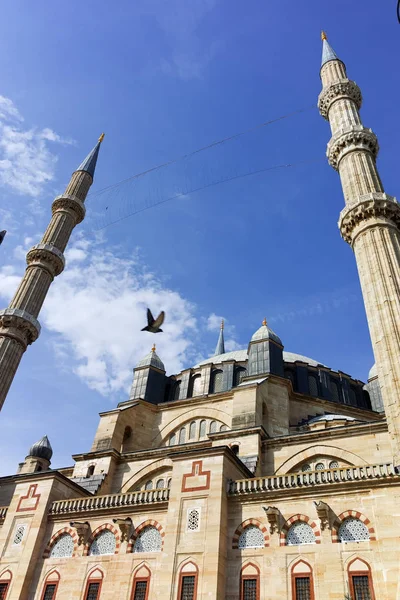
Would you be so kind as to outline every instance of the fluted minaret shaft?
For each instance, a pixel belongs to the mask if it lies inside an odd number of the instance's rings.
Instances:
[[[64,194],[55,198],[52,207],[52,217],[40,243],[32,248],[27,255],[27,268],[15,294],[7,309],[0,311],[0,410],[4,402],[24,352],[28,346],[36,340],[40,332],[40,326],[37,318],[53,279],[63,271],[65,263],[63,254],[73,229],[85,216],[85,199],[92,183],[99,149],[103,136],[101,136],[98,143],[78,169],[73,174]]]
[[[322,116],[330,122],[332,137],[328,144],[327,154],[329,163],[339,172],[346,205],[340,215],[339,226],[342,237],[351,245],[355,254],[377,368],[393,450],[395,464],[400,466],[400,206],[396,199],[385,193],[376,164],[376,159],[379,148],[376,136],[370,129],[364,128],[359,113],[361,105],[361,94],[358,86],[347,78],[345,65],[339,60],[323,36],[323,59],[321,74],[323,88],[319,98],[319,108]]]

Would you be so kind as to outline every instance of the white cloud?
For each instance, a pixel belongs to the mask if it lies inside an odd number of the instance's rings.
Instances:
[[[193,305],[177,293],[163,286],[154,275],[144,270],[135,259],[119,258],[109,249],[105,250],[95,242],[79,241],[68,251],[70,263],[62,275],[53,283],[40,315],[41,323],[53,334],[52,338],[57,358],[63,361],[63,368],[71,369],[91,388],[106,396],[119,395],[124,399],[132,379],[132,369],[143,356],[150,352],[153,342],[157,343],[157,352],[164,363],[168,373],[179,372],[187,362],[193,359],[196,334],[196,322]],[[13,267],[3,267],[0,271],[0,293],[9,298],[14,293],[20,279]],[[165,310],[166,316],[162,334],[156,335],[140,331],[146,324],[146,310],[148,306],[156,315],[161,310]]]
[[[221,322],[223,319],[225,321],[224,317],[216,315],[215,313],[211,313],[207,319],[207,330],[212,331],[220,330]]]
[[[211,313],[208,317],[206,321],[206,327],[208,331],[214,331],[216,332],[220,330],[221,322],[224,319],[225,346],[226,352],[237,350],[243,348],[236,340],[236,331],[234,325],[230,325],[228,321],[222,316],[216,315],[215,313]],[[215,342],[217,342],[217,338],[216,336]]]
[[[72,140],[63,138],[49,128],[42,129],[38,128],[22,129],[23,117],[10,99],[0,96],[0,185],[7,187],[19,194],[25,194],[35,198],[41,194],[45,185],[54,179],[57,156],[50,151],[48,143],[72,144]]]

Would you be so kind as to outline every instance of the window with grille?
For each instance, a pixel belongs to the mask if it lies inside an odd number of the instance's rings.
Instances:
[[[145,486],[145,490],[151,490],[153,488],[153,484],[152,480],[150,480],[146,482]]]
[[[189,439],[194,439],[196,434],[196,422],[194,421],[190,423],[189,434]]]
[[[134,548],[134,553],[141,552],[156,552],[161,551],[162,543],[162,539],[161,535],[159,531],[156,527],[152,526],[146,526],[140,533],[135,543]]]
[[[156,488],[164,488],[165,486],[165,484],[164,479],[161,479],[157,480],[156,484]]]
[[[339,465],[338,461],[331,461],[329,464],[329,468],[333,469],[334,468],[338,468],[339,466]]]
[[[324,470],[325,468],[325,464],[321,462],[318,462],[315,466],[315,470]]]
[[[200,432],[199,436],[202,437],[204,437],[206,434],[206,421],[204,420],[203,419],[200,423]]]
[[[302,465],[302,470],[301,468],[302,472],[304,472],[311,471],[312,469],[310,464],[308,463],[306,463]]]
[[[182,578],[181,589],[180,600],[194,600],[195,596],[195,580],[196,578],[194,574],[190,576],[183,576]]]
[[[227,429],[229,429],[227,425],[221,425],[220,430],[220,432],[224,432],[229,430]]]
[[[298,521],[291,526],[288,531],[286,541],[287,539],[287,545],[293,545],[312,544],[316,542],[315,535],[313,530],[309,524],[302,521]]]
[[[9,583],[8,582],[4,583],[0,582],[0,600],[5,600]]]
[[[209,432],[211,433],[215,433],[217,429],[217,425],[216,421],[213,421],[210,423],[210,427]]]
[[[21,525],[16,528],[13,543],[15,545],[19,545],[22,541],[25,534],[26,529],[26,525]]]
[[[352,575],[353,594],[354,600],[370,600],[372,599],[370,587],[369,576],[367,575]]]
[[[200,528],[200,508],[192,508],[194,509],[189,509],[187,515],[187,530],[190,531],[198,531]]]
[[[171,446],[175,445],[176,441],[176,436],[174,432],[170,437],[169,441],[169,445]]]
[[[114,534],[112,531],[105,529],[100,533],[96,536],[91,545],[89,555],[109,555],[115,553],[116,545],[116,539]]]
[[[339,389],[337,382],[330,380],[330,386],[329,384],[331,394],[332,396],[332,400],[335,402],[340,402],[340,398]]]
[[[350,404],[354,406],[357,406],[357,398],[356,393],[354,389],[355,388],[350,388],[349,392]]]
[[[247,578],[242,580],[242,595],[241,600],[257,600],[257,579],[255,578]]]
[[[174,391],[173,400],[178,400],[180,395],[181,383],[181,381],[177,381],[175,384]]]
[[[319,397],[318,396],[318,385],[316,376],[310,375],[308,377],[309,392],[311,396]]]
[[[53,545],[50,552],[50,557],[53,558],[72,557],[74,549],[74,544],[71,534],[65,533],[59,537]]]
[[[253,525],[248,525],[241,534],[238,541],[238,549],[251,548],[260,548],[264,547],[265,543],[264,536],[261,530],[257,526]]]
[[[85,600],[98,600],[99,593],[100,589],[100,582],[90,582],[88,586]]]
[[[236,387],[237,386],[242,382],[243,378],[247,376],[247,371],[245,368],[239,367],[235,369],[234,376],[234,381],[233,385]]]
[[[367,527],[363,522],[356,518],[348,518],[340,525],[338,535],[341,542],[365,541],[369,540],[369,532]]]
[[[186,429],[184,428],[182,428],[179,433],[179,444],[184,444],[186,441]]]
[[[300,576],[295,578],[295,600],[311,600],[311,584],[309,576]]]
[[[148,585],[148,581],[146,580],[144,581],[137,581],[135,585],[133,600],[146,600],[147,589]]]
[[[43,600],[54,600],[56,588],[56,584],[47,584],[45,590],[43,597]]]
[[[222,370],[217,370],[212,372],[211,378],[210,393],[218,393],[222,391],[223,378],[223,374]]]
[[[192,376],[190,379],[189,384],[188,397],[195,397],[201,395],[202,391],[202,386],[201,375],[196,375],[198,376]]]

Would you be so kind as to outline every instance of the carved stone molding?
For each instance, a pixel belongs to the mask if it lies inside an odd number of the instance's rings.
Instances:
[[[25,311],[18,309],[8,308],[0,311],[0,336],[11,337],[23,345],[26,350],[26,346],[32,344],[38,337],[40,333],[40,325],[36,318]]]
[[[383,225],[390,225],[395,226],[400,229],[400,205],[396,199],[384,193],[372,193],[360,197],[358,202],[344,208],[341,212],[338,224],[341,235],[345,241],[351,245],[354,243],[356,237],[366,226]]]
[[[70,526],[76,530],[78,537],[78,544],[80,545],[85,544],[89,536],[90,530],[90,526],[89,522],[85,522],[73,521],[75,522],[70,522]]]
[[[263,506],[263,508],[266,514],[269,525],[271,535],[275,533],[279,533],[281,528],[282,519],[281,514],[278,508],[270,506],[267,507]]]
[[[46,269],[53,278],[61,273],[65,266],[65,260],[61,251],[51,244],[38,244],[30,249],[26,258],[28,266],[38,266]]]
[[[342,158],[347,154],[356,150],[366,151],[371,153],[376,159],[379,149],[379,145],[376,135],[369,129],[355,125],[350,128],[341,130],[329,141],[327,149],[327,155],[329,163],[335,170],[338,170],[339,164]]]
[[[119,528],[121,532],[121,541],[128,541],[130,538],[133,527],[133,523],[131,518],[129,517],[128,517],[124,519],[119,518],[113,519],[113,521]]]
[[[320,521],[321,530],[329,529],[331,528],[330,517],[330,509],[329,505],[322,501],[313,501],[316,508],[318,517]]]
[[[75,220],[76,224],[80,223],[85,217],[86,209],[82,201],[75,196],[64,194],[55,198],[52,204],[52,214],[60,210],[68,211],[72,214]]]
[[[333,83],[323,89],[318,98],[318,107],[321,115],[327,120],[330,107],[331,107],[332,103],[341,98],[348,98],[355,102],[358,109],[361,109],[362,97],[360,89],[356,83],[347,79],[345,79]]]

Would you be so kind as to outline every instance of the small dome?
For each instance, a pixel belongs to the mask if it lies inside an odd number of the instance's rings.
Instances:
[[[282,342],[278,336],[269,328],[265,319],[264,320],[262,326],[254,333],[251,339],[252,342],[266,340],[270,339],[275,342],[282,346],[283,346]]]
[[[48,437],[45,435],[42,439],[32,445],[29,451],[29,456],[31,456],[45,459],[49,461],[51,460],[53,454],[53,450],[49,441]]]
[[[369,372],[368,379],[368,381],[378,376],[376,362],[371,368]]]
[[[139,362],[136,366],[136,368],[152,366],[159,369],[160,370],[165,371],[165,367],[163,363],[157,354],[156,351],[155,345],[154,345],[150,353],[148,354],[142,359]]]

